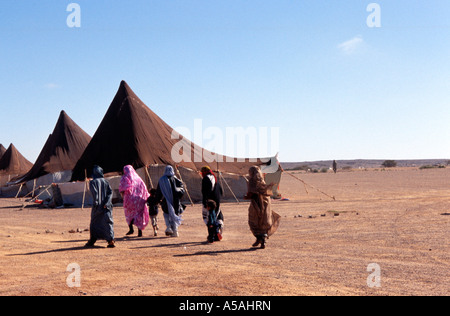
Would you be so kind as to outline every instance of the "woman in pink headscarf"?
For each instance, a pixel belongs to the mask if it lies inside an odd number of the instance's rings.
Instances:
[[[126,220],[130,230],[126,235],[128,236],[134,234],[133,224],[137,227],[139,231],[138,237],[142,237],[142,231],[146,228],[149,223],[150,218],[147,203],[146,203],[149,196],[147,188],[143,180],[141,179],[132,166],[129,165],[124,167],[124,174],[121,180],[119,190],[123,197],[124,201],[124,208]]]

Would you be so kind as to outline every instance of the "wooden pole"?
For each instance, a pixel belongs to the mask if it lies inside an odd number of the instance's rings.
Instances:
[[[234,193],[231,188],[228,184],[224,177],[222,175],[220,171],[219,174],[219,180],[220,178],[221,177],[230,191],[237,202],[239,205],[240,203],[240,201],[239,200]]]
[[[15,197],[15,199],[17,199],[22,189],[23,185],[23,182],[20,186],[20,187]]]
[[[148,168],[149,167],[145,166],[145,170],[148,178],[149,180],[149,182],[151,186],[151,188],[154,188],[152,180],[149,173]]]
[[[38,189],[43,188],[45,189],[30,201],[33,202],[37,200],[38,198],[39,197],[44,193],[46,192],[50,194],[48,191],[48,187],[49,188],[53,185],[50,185],[46,187],[42,186],[38,187]]]
[[[25,196],[23,197],[25,198],[29,196],[30,194],[32,199],[34,196],[35,191],[40,188],[42,187],[36,187],[38,188],[34,187],[33,190],[34,191],[32,191]]]
[[[192,206],[194,206],[194,204],[189,193],[187,185],[183,180],[182,176],[179,170],[177,165],[175,165],[177,172],[180,177],[180,180],[184,183],[186,191],[187,194]]]
[[[85,168],[85,177],[84,184],[83,195],[82,206],[82,210],[84,210],[85,199],[86,191],[87,174],[87,171]]]
[[[33,197],[35,191],[36,185],[36,179],[34,179],[33,186],[32,196],[30,197]]]

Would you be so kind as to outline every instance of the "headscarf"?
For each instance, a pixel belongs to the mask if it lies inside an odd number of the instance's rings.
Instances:
[[[216,183],[217,182],[217,178],[216,176],[209,166],[205,166],[201,168],[201,173],[203,177],[207,176],[208,175],[212,175],[215,179]]]
[[[137,173],[134,168],[130,165],[126,165],[123,170],[124,174],[120,182],[119,191],[121,192],[125,192],[132,193],[132,191],[139,192],[140,195],[148,195],[147,187],[141,178]],[[149,197],[142,196],[144,199]]]
[[[125,215],[128,225],[134,223],[140,230],[144,230],[149,223],[149,219],[147,201],[149,194],[146,186],[144,182],[131,165],[124,166],[124,174],[120,182],[119,191],[124,194],[124,207]]]
[[[104,176],[103,169],[100,167],[96,165],[95,167],[94,165],[93,172],[93,179],[95,180],[100,178],[104,178]]]
[[[111,210],[112,208],[112,190],[108,182],[104,178],[103,169],[96,165],[93,169],[92,173],[93,179],[90,183],[90,188],[93,199],[93,203],[95,207],[99,207],[99,205],[102,210],[105,207]]]
[[[214,190],[214,188],[217,182],[217,178],[215,174],[214,174],[209,166],[204,166],[206,167],[202,167],[201,172],[203,178],[208,177],[209,177],[210,180],[212,185],[212,190]]]
[[[249,193],[251,193],[266,194],[267,192],[268,187],[264,179],[261,169],[257,166],[254,166],[249,169],[249,175],[250,177],[248,185],[248,189]]]
[[[168,208],[170,218],[172,221],[177,227],[181,225],[182,220],[181,217],[176,215],[173,205],[174,201],[173,196],[173,191],[171,183],[172,183],[169,178],[176,176],[174,170],[172,166],[168,165],[165,169],[164,175],[160,178],[159,182],[159,186],[163,195],[166,200]]]
[[[167,167],[166,165],[165,171],[163,176],[170,177],[176,176],[175,175],[174,168],[172,166],[168,165]]]

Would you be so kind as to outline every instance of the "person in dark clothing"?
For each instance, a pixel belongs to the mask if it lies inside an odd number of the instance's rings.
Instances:
[[[114,233],[114,226],[112,211],[113,211],[112,198],[112,190],[110,184],[104,178],[102,167],[95,166],[93,170],[93,179],[90,183],[90,189],[93,199],[93,205],[91,214],[90,233],[90,239],[84,247],[93,247],[95,243],[98,239],[106,240],[108,243],[108,248],[115,248]]]
[[[211,170],[211,168],[206,166],[201,169],[202,178],[202,187],[203,207],[202,214],[204,222],[207,224],[207,213],[208,215],[207,206],[207,201],[210,200],[215,201],[216,205],[215,209],[217,213],[217,218],[221,231],[223,231],[224,222],[224,218],[223,213],[220,208],[221,202],[221,198],[224,192],[215,174]]]
[[[175,173],[172,166],[167,166],[164,175],[160,178],[156,192],[155,199],[156,202],[161,204],[167,229],[166,230],[166,236],[178,237],[178,228],[181,224],[181,216],[184,210],[181,199],[185,193],[185,190],[182,181],[175,177]]]
[[[223,194],[223,190],[216,176],[209,167],[204,167],[201,169],[202,181],[202,189],[203,205],[206,209],[206,204],[208,200],[212,200],[216,202],[217,208],[220,209],[221,199]]]

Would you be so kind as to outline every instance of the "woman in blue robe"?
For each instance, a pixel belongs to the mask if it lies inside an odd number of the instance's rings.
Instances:
[[[90,189],[93,199],[93,204],[91,216],[90,233],[91,237],[85,247],[93,247],[95,243],[98,239],[105,240],[108,242],[108,248],[115,248],[113,221],[113,217],[112,213],[113,209],[112,200],[112,190],[110,184],[104,179],[103,170],[100,166],[95,166],[93,170],[93,179],[90,183]]]
[[[159,179],[155,200],[161,204],[164,213],[164,217],[167,229],[166,230],[166,236],[179,237],[178,228],[181,224],[182,220],[181,214],[183,213],[183,207],[181,201],[182,196],[184,195],[185,191],[182,181],[175,177],[175,173],[173,167],[169,165],[165,169],[164,175]]]

